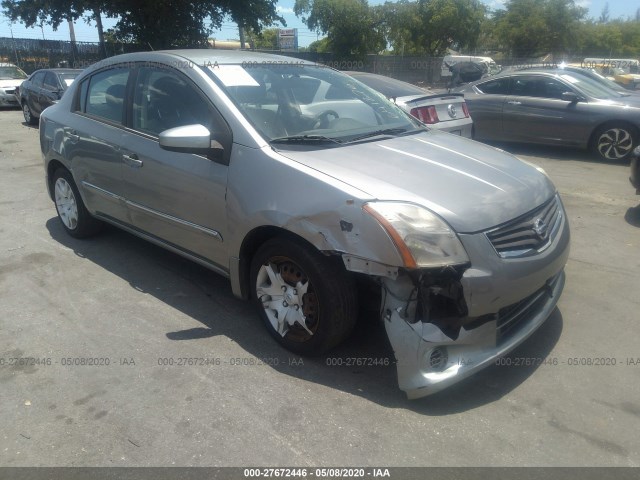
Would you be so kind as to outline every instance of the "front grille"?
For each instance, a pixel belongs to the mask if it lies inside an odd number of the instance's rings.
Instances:
[[[526,298],[514,304],[502,308],[497,315],[497,340],[498,344],[506,339],[512,334],[517,332],[518,327],[524,323],[539,311],[546,303],[552,295],[553,288],[561,275],[557,275],[546,282],[545,286]]]
[[[559,228],[562,218],[562,210],[559,199],[556,195],[545,204],[526,214],[497,228],[486,233],[489,240],[498,254],[503,258],[508,258],[524,256],[534,254],[542,251],[549,246]]]

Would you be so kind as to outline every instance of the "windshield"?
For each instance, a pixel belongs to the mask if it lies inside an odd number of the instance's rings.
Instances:
[[[333,145],[365,138],[373,138],[378,135],[395,135],[423,130],[423,125],[380,94],[347,75],[319,65],[307,65],[291,63],[258,63],[248,62],[242,65],[216,65],[205,70],[224,87],[228,95],[259,132],[269,141],[288,139],[299,142],[308,140],[316,145]]]
[[[73,82],[75,78],[80,74],[78,73],[80,72],[76,73],[75,72],[71,73],[63,72],[65,73],[60,73],[59,76],[65,86],[70,86]]]
[[[6,80],[7,79],[27,79],[27,74],[19,68],[15,66],[0,66],[0,79]]]
[[[613,81],[608,79],[600,74],[596,71],[592,69],[566,69],[569,71],[576,74],[583,75],[594,80],[599,83],[608,88],[615,91],[620,91],[623,87]]]
[[[624,97],[624,95],[611,89],[595,80],[583,75],[563,73],[560,77],[572,84],[572,85],[588,95],[594,98],[606,100],[613,99],[618,99]]]
[[[353,73],[352,76],[366,85],[381,93],[388,98],[392,98],[408,96],[424,96],[430,94],[414,85],[391,78],[380,75],[370,74],[365,74]]]

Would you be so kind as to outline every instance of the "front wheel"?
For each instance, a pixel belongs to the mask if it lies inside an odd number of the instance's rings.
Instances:
[[[59,168],[54,172],[53,181],[54,199],[57,212],[64,228],[70,236],[77,238],[82,238],[90,236],[98,232],[102,226],[103,223],[91,216],[84,204],[70,172],[64,168]]]
[[[610,125],[599,128],[594,137],[593,149],[600,159],[609,162],[617,162],[625,160],[630,156],[637,141],[637,134],[633,128],[622,125]]]
[[[277,237],[264,243],[254,256],[251,266],[252,297],[269,332],[279,343],[289,350],[302,355],[319,355],[342,342],[352,332],[357,314],[357,296],[354,281],[345,270],[340,258],[324,256],[303,242],[283,237]]]

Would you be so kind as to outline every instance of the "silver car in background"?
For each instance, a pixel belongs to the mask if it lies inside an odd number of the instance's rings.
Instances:
[[[344,72],[384,95],[403,109],[424,123],[432,127],[446,132],[471,138],[473,122],[464,99],[464,94],[441,92],[428,92],[417,86],[392,78],[381,75],[363,72],[348,71]]]
[[[457,91],[463,93],[474,122],[473,138],[480,140],[518,142],[577,147],[592,150],[602,161],[617,162],[628,160],[634,148],[640,141],[640,97],[617,92],[583,74],[574,73],[563,69],[529,69],[509,72],[468,84]]]
[[[523,341],[545,321],[555,307],[564,285],[564,268],[569,252],[569,225],[556,188],[543,171],[508,154],[464,138],[429,129],[375,91],[337,70],[292,58],[237,51],[179,50],[128,54],[109,59],[84,70],[59,102],[43,112],[40,123],[40,140],[49,192],[65,230],[78,239],[97,233],[103,222],[110,223],[229,277],[234,295],[253,301],[269,333],[285,348],[303,355],[319,355],[343,341],[354,328],[358,305],[355,281],[368,282],[377,292],[381,318],[395,353],[399,385],[412,399],[438,391],[489,365]]]
[[[10,63],[0,63],[0,107],[16,107],[20,105],[19,100],[16,94],[18,88],[23,81],[27,78],[27,74],[21,69],[15,65]]]

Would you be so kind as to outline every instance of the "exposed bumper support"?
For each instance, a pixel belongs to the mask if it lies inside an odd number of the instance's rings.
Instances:
[[[413,318],[411,309],[415,307],[402,300],[400,296],[395,294],[391,289],[400,289],[406,292],[407,284],[398,286],[398,282],[385,281],[385,287],[390,291],[385,300],[384,324],[396,356],[399,387],[405,392],[410,400],[426,396],[445,388],[490,365],[498,358],[504,355],[521,343],[540,327],[553,311],[564,287],[565,277],[564,270],[560,272],[550,279],[544,287],[521,303],[518,309],[509,311],[509,315],[514,317],[520,315],[506,334],[500,333],[508,319],[495,318],[469,330],[462,327],[457,339],[453,340],[446,335],[435,325],[420,321],[411,324],[407,319]],[[435,368],[431,365],[436,358]]]

